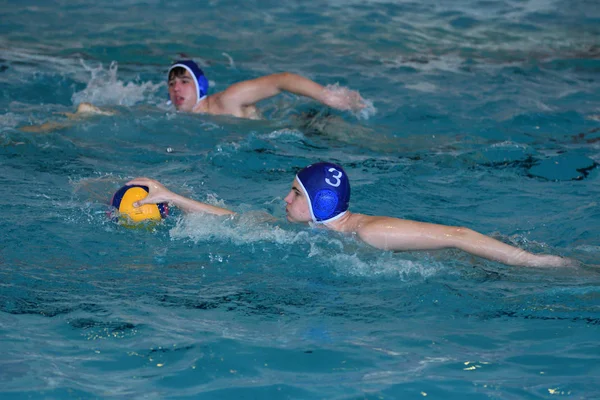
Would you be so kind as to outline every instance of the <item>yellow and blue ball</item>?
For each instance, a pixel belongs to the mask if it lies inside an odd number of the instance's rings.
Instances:
[[[167,203],[151,204],[145,204],[139,207],[134,207],[132,203],[144,199],[149,193],[147,186],[135,185],[127,185],[122,187],[113,195],[112,202],[112,206],[118,210],[119,214],[117,220],[124,225],[148,221],[159,221],[167,217],[169,210]]]

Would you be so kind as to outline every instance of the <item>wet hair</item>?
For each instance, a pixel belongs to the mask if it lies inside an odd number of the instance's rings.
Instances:
[[[174,67],[169,71],[168,80],[171,81],[172,79],[179,78],[185,75],[186,69],[182,67]]]

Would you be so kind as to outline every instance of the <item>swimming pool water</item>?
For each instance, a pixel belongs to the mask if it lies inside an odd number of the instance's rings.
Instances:
[[[600,246],[600,151],[600,13],[595,1],[503,1],[411,2],[317,0],[312,2],[156,1],[93,2],[80,0],[5,2],[0,8],[0,111],[0,181],[2,185],[0,235],[0,392],[2,399],[135,398],[395,399],[400,398],[480,399],[599,398]],[[298,169],[320,159],[341,163],[351,177],[353,211],[469,227],[531,251],[577,258],[583,266],[573,269],[532,269],[503,266],[456,251],[388,253],[374,249],[345,236],[286,223],[283,199]],[[166,72],[171,60],[192,56],[204,69],[215,92],[241,80],[282,71],[296,72],[322,83],[357,90],[374,106],[359,115],[332,110],[309,99],[285,94],[259,104],[266,120],[257,121],[176,113],[166,105]],[[232,220],[203,215],[186,216],[177,211],[156,228],[125,229],[106,218],[111,195],[125,182],[138,175],[157,178],[173,191],[241,212]],[[85,100],[114,111],[116,115],[70,120],[63,115]],[[36,133],[26,128],[53,120],[60,128]],[[264,222],[265,212],[278,218]]]

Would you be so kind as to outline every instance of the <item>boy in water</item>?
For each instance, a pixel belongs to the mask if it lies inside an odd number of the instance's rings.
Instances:
[[[255,104],[260,101],[275,96],[284,91],[312,98],[324,104],[337,109],[344,110],[359,111],[366,106],[359,93],[345,88],[330,89],[299,75],[287,72],[269,75],[254,79],[235,83],[223,91],[208,96],[209,83],[203,72],[193,60],[181,60],[172,64],[168,73],[168,87],[170,101],[178,111],[219,115],[230,115],[241,118],[260,119],[261,115]],[[95,115],[113,115],[114,111],[100,109],[92,104],[84,102],[79,104],[75,113],[64,113],[71,121]],[[68,127],[72,123],[51,121],[41,125],[23,126],[21,130],[27,132],[46,132]]]
[[[357,92],[344,89],[332,90],[299,75],[287,72],[269,75],[236,83],[221,92],[208,95],[209,83],[202,71],[193,60],[182,60],[174,63],[170,68],[168,74],[168,84],[170,101],[179,111],[220,115],[231,115],[241,118],[259,119],[260,115],[255,104],[262,100],[275,96],[283,91],[311,98],[336,109],[358,111],[365,107],[363,100]]]
[[[536,267],[558,267],[571,266],[575,264],[573,260],[551,255],[536,255],[496,240],[467,228],[426,223],[383,216],[373,216],[352,213],[348,210],[350,197],[350,185],[346,174],[341,166],[330,163],[316,163],[304,168],[296,175],[290,191],[285,198],[287,219],[291,222],[302,223],[313,223],[320,227],[339,232],[355,234],[366,243],[379,249],[395,251],[418,250],[432,250],[448,248],[456,248],[481,257],[509,265]],[[136,178],[126,184],[148,186],[149,196],[133,204],[136,208],[144,204],[167,202],[188,213],[201,212],[219,215],[233,215],[233,211],[193,200],[174,193],[155,180],[144,178]]]

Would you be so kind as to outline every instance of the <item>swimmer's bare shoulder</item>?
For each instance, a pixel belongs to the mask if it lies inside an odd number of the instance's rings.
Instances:
[[[111,110],[104,110],[90,103],[85,102],[79,104],[74,114],[69,112],[61,113],[57,113],[67,117],[68,121],[51,121],[38,125],[29,125],[20,127],[19,130],[30,133],[47,133],[67,128],[73,125],[74,121],[97,115],[106,116],[111,116],[115,115],[115,112]]]
[[[201,102],[199,102],[193,110],[194,113],[199,113],[215,115],[232,115],[239,118],[256,119],[264,119],[254,104],[248,105],[240,105],[227,89],[227,90],[207,96],[205,100]]]

